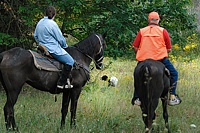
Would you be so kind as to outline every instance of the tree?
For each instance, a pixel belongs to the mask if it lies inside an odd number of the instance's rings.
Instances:
[[[63,33],[66,37],[70,35],[74,37],[78,40],[85,38],[89,34],[93,32],[103,33],[107,31],[107,48],[105,52],[106,55],[116,57],[126,55],[131,53],[132,55],[131,44],[140,28],[147,25],[147,17],[149,12],[154,11],[159,12],[161,19],[161,26],[165,27],[170,33],[173,43],[184,43],[186,33],[189,31],[193,31],[196,27],[195,23],[195,16],[187,12],[187,7],[191,5],[191,1],[185,0],[127,0],[59,0],[61,1],[49,0],[42,1],[34,0],[3,0],[0,4],[1,15],[0,16],[0,46],[20,46],[26,48],[31,48],[34,41],[33,34],[36,24],[43,16],[44,11],[47,5],[52,5],[56,7],[57,11],[57,15],[55,20],[59,25]]]

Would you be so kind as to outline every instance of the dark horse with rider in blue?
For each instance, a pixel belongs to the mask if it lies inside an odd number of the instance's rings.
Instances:
[[[167,129],[169,133],[170,131],[168,121],[168,113],[167,109],[168,101],[168,94],[170,87],[170,81],[169,76],[170,76],[164,65],[159,61],[149,59],[146,60],[142,62],[139,62],[134,71],[134,84],[135,90],[141,102],[141,103],[140,107],[142,111],[142,115],[146,130],[146,132],[151,132],[152,128],[152,123],[156,116],[155,111],[158,105],[159,101],[160,97],[161,98],[163,110],[163,117],[165,121],[165,126]],[[132,103],[134,106],[133,100],[134,100],[133,98]]]
[[[94,33],[89,36],[83,40],[76,44],[67,48],[68,53],[73,57],[77,65],[73,68],[72,73],[72,80],[73,88],[64,90],[61,90],[56,87],[60,72],[56,71],[39,70],[34,64],[34,59],[30,51],[17,47],[4,52],[0,53],[0,79],[3,86],[5,90],[7,96],[7,100],[5,104],[4,109],[5,122],[7,130],[18,130],[15,120],[14,113],[14,106],[16,102],[24,84],[26,83],[33,87],[33,88],[53,94],[63,93],[62,102],[61,115],[62,113],[61,122],[61,127],[65,126],[65,121],[68,110],[69,103],[71,102],[70,110],[71,114],[71,118],[70,123],[71,127],[75,126],[76,112],[79,96],[81,92],[82,88],[90,78],[90,73],[89,64],[93,61],[97,69],[101,69],[103,64],[102,62],[104,57],[104,49],[106,45],[104,39],[106,35],[96,34]]]

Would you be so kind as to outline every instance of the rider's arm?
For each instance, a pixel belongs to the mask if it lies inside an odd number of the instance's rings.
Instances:
[[[139,31],[133,43],[132,42],[132,46],[134,49],[134,50],[136,54],[139,47],[141,40],[141,35],[140,31]]]
[[[54,24],[52,28],[53,35],[58,42],[61,46],[63,48],[67,48],[68,46],[66,42],[66,40],[61,31],[57,24],[54,22]]]
[[[172,50],[172,46],[170,37],[168,32],[165,28],[163,31],[163,33],[164,39],[167,50],[167,52],[170,52]]]

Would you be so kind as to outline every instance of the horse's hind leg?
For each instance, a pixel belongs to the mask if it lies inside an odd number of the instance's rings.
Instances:
[[[17,100],[19,94],[21,90],[23,83],[20,83],[13,79],[9,79],[8,77],[10,77],[5,73],[4,72],[1,76],[1,78],[2,84],[6,92],[7,98],[6,105],[5,103],[4,110],[4,114],[6,129],[9,130],[13,129],[14,130],[18,131],[18,129],[15,122],[14,113],[14,106]],[[14,87],[13,85],[14,83]],[[2,76],[3,75],[5,76]]]
[[[163,97],[165,98],[161,98],[162,102],[163,112],[163,117],[165,121],[165,126],[168,131],[168,133],[170,133],[169,125],[168,120],[168,112],[167,107],[168,103],[167,105],[168,96]]]
[[[68,90],[67,92],[63,92],[62,107],[61,111],[62,115],[61,122],[61,129],[65,126],[65,122],[66,116],[68,112],[68,110],[70,99],[70,93]]]
[[[157,98],[153,99],[150,103],[149,102],[145,111],[143,108],[143,120],[145,124],[145,132],[152,132],[154,129],[153,125],[151,124],[153,124],[153,120],[155,120],[156,116],[155,111],[158,105],[159,100],[157,99],[159,98]]]
[[[4,107],[4,113],[6,128],[7,130],[11,130],[13,127],[13,131],[14,130],[18,129],[16,127],[14,116],[14,113],[13,106],[8,103],[10,102],[6,102],[5,106]]]
[[[14,113],[14,106],[17,100],[19,93],[20,92],[12,91],[10,92],[6,91],[7,96],[7,100],[6,103],[4,107],[4,115],[5,119],[6,129],[9,130],[14,129],[12,130],[18,131],[18,129],[15,122]]]

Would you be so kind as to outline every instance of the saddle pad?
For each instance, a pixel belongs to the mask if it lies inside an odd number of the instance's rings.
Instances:
[[[34,51],[29,50],[30,54],[31,53],[33,57],[34,63],[37,69],[38,68],[40,70],[54,71],[57,72],[61,71],[61,63],[54,59],[51,59],[47,57],[45,57],[42,55]]]

